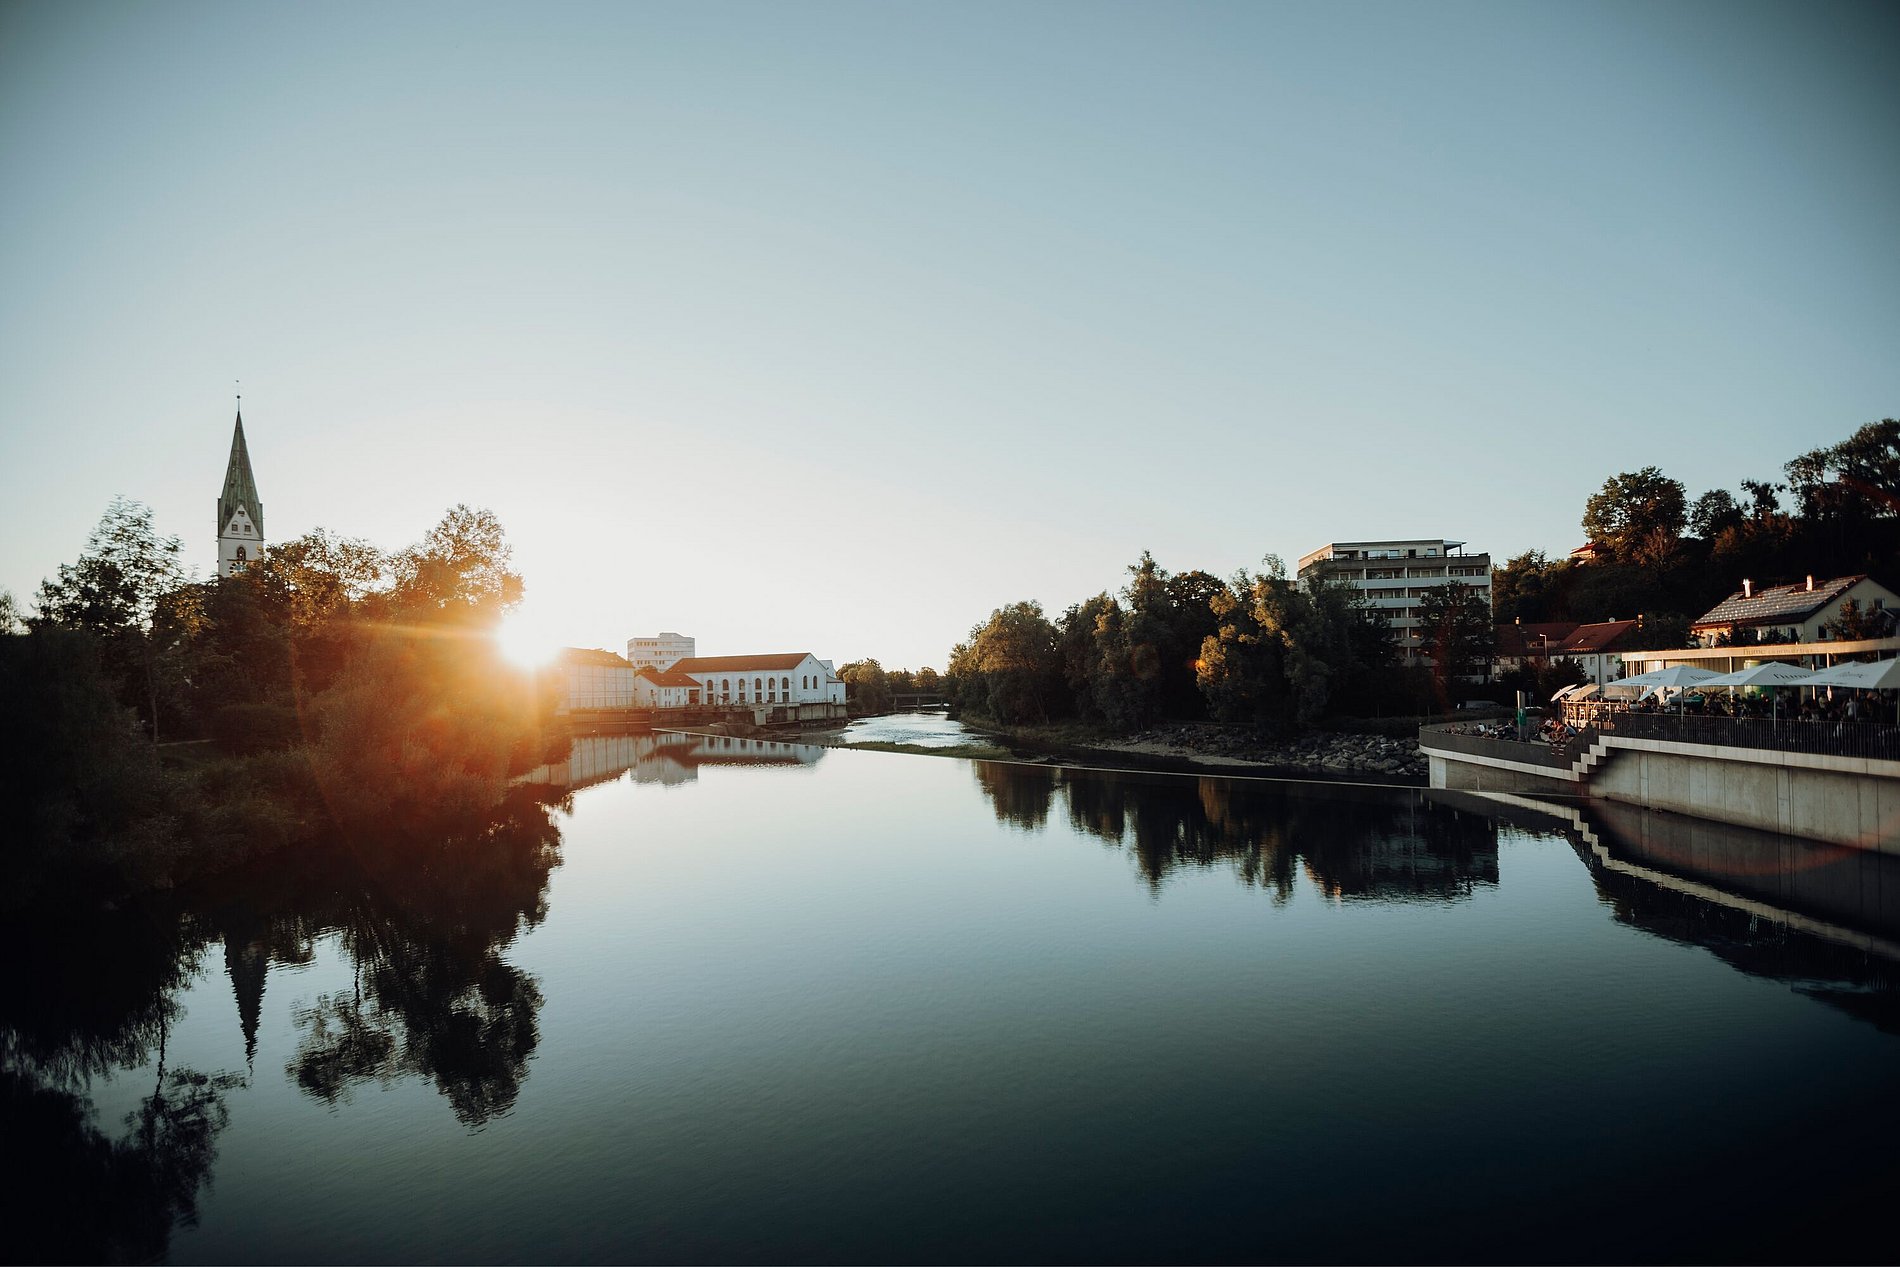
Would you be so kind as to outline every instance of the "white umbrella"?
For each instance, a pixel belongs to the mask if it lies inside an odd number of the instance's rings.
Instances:
[[[1579,690],[1582,684],[1570,684],[1562,687],[1552,695],[1551,702],[1556,702],[1564,699],[1571,694]]]
[[[1676,689],[1703,685],[1719,675],[1706,670],[1684,665],[1675,665],[1619,680],[1611,685],[1621,687],[1656,687]]]
[[[1765,686],[1770,687],[1803,684],[1813,671],[1798,666],[1776,661],[1767,661],[1737,671],[1711,678],[1701,683],[1704,688]]]
[[[1767,661],[1708,680],[1701,684],[1705,688],[1728,687],[1732,695],[1735,688],[1753,686],[1772,688],[1799,684],[1809,677],[1811,671],[1801,667],[1777,661]],[[1771,708],[1778,721],[1778,694],[1771,697]]]
[[[1900,658],[1873,662],[1843,662],[1808,675],[1796,684],[1802,686],[1839,686],[1857,689],[1900,689]]]

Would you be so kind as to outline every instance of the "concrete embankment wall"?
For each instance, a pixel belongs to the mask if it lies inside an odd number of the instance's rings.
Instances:
[[[1801,838],[1855,846],[1887,853],[1900,853],[1900,778],[1822,766],[1801,754],[1720,750],[1717,756],[1616,743],[1584,785],[1588,795],[1648,809],[1677,813]]]
[[[1431,787],[1475,792],[1577,795],[1836,845],[1900,855],[1900,762],[1608,735],[1596,735],[1586,751],[1558,756],[1542,746],[1426,731],[1419,742],[1429,758]]]

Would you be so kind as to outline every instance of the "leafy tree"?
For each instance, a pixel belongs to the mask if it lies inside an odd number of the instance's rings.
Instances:
[[[1429,588],[1420,601],[1419,612],[1422,646],[1433,662],[1434,675],[1445,697],[1449,698],[1451,681],[1484,675],[1495,647],[1495,629],[1490,608],[1471,587],[1456,582]]]
[[[987,622],[973,629],[969,641],[953,648],[949,671],[959,682],[959,704],[973,713],[1008,724],[1049,721],[1061,694],[1061,673],[1056,651],[1056,630],[1037,603],[1025,600],[996,610]]]
[[[848,701],[856,712],[864,715],[888,712],[892,705],[892,689],[888,676],[877,660],[867,659],[846,664],[838,670],[840,680],[846,684]]]
[[[178,537],[158,535],[149,506],[115,497],[90,537],[77,563],[61,565],[57,578],[43,581],[36,601],[38,622],[86,631],[99,638],[108,663],[123,683],[128,702],[136,700],[143,709],[154,743],[159,737],[159,694],[166,647],[154,633],[153,618],[163,597],[183,581]]]
[[[427,617],[491,626],[520,601],[523,593],[522,578],[508,567],[513,553],[499,521],[492,511],[457,505],[417,544],[389,561],[395,580],[387,599],[396,614],[412,618]]]
[[[1689,528],[1693,535],[1704,540],[1713,540],[1724,530],[1740,525],[1744,520],[1743,510],[1732,494],[1723,489],[1715,489],[1704,493],[1691,506],[1688,515]]]
[[[21,632],[25,628],[21,612],[11,592],[0,588],[0,636]]]
[[[1601,490],[1587,500],[1581,524],[1586,535],[1619,559],[1629,560],[1645,554],[1653,555],[1661,542],[1671,542],[1680,536],[1686,524],[1686,495],[1683,484],[1664,475],[1654,465],[1636,472],[1619,474],[1606,481]]]

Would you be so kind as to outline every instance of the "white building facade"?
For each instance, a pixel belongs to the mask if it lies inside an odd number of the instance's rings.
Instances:
[[[1419,615],[1420,603],[1428,590],[1451,583],[1467,586],[1491,608],[1491,561],[1488,553],[1465,554],[1465,542],[1440,539],[1331,542],[1299,559],[1296,577],[1303,581],[1322,577],[1354,584],[1393,630],[1403,662],[1410,665],[1426,661]]]
[[[696,639],[670,631],[652,635],[639,635],[628,639],[626,658],[636,669],[649,668],[665,671],[681,660],[696,656]]]
[[[708,704],[844,704],[844,683],[838,678],[829,661],[822,661],[808,653],[777,654],[687,658],[675,662],[667,673],[692,679],[699,684],[702,701]]]
[[[605,650],[568,648],[559,652],[556,661],[562,683],[561,705],[565,711],[622,710],[637,706],[636,678],[633,666],[617,654]]]

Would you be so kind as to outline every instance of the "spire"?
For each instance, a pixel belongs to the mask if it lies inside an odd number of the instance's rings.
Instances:
[[[225,936],[225,958],[227,970],[235,992],[241,1029],[245,1042],[247,1068],[254,1064],[262,1000],[265,988],[269,962],[268,950],[261,941],[241,942],[228,931]]]
[[[237,416],[226,474],[218,505],[219,520],[216,531],[223,534],[237,505],[245,506],[260,541],[264,535],[264,524],[261,506],[244,436],[240,406]]]

